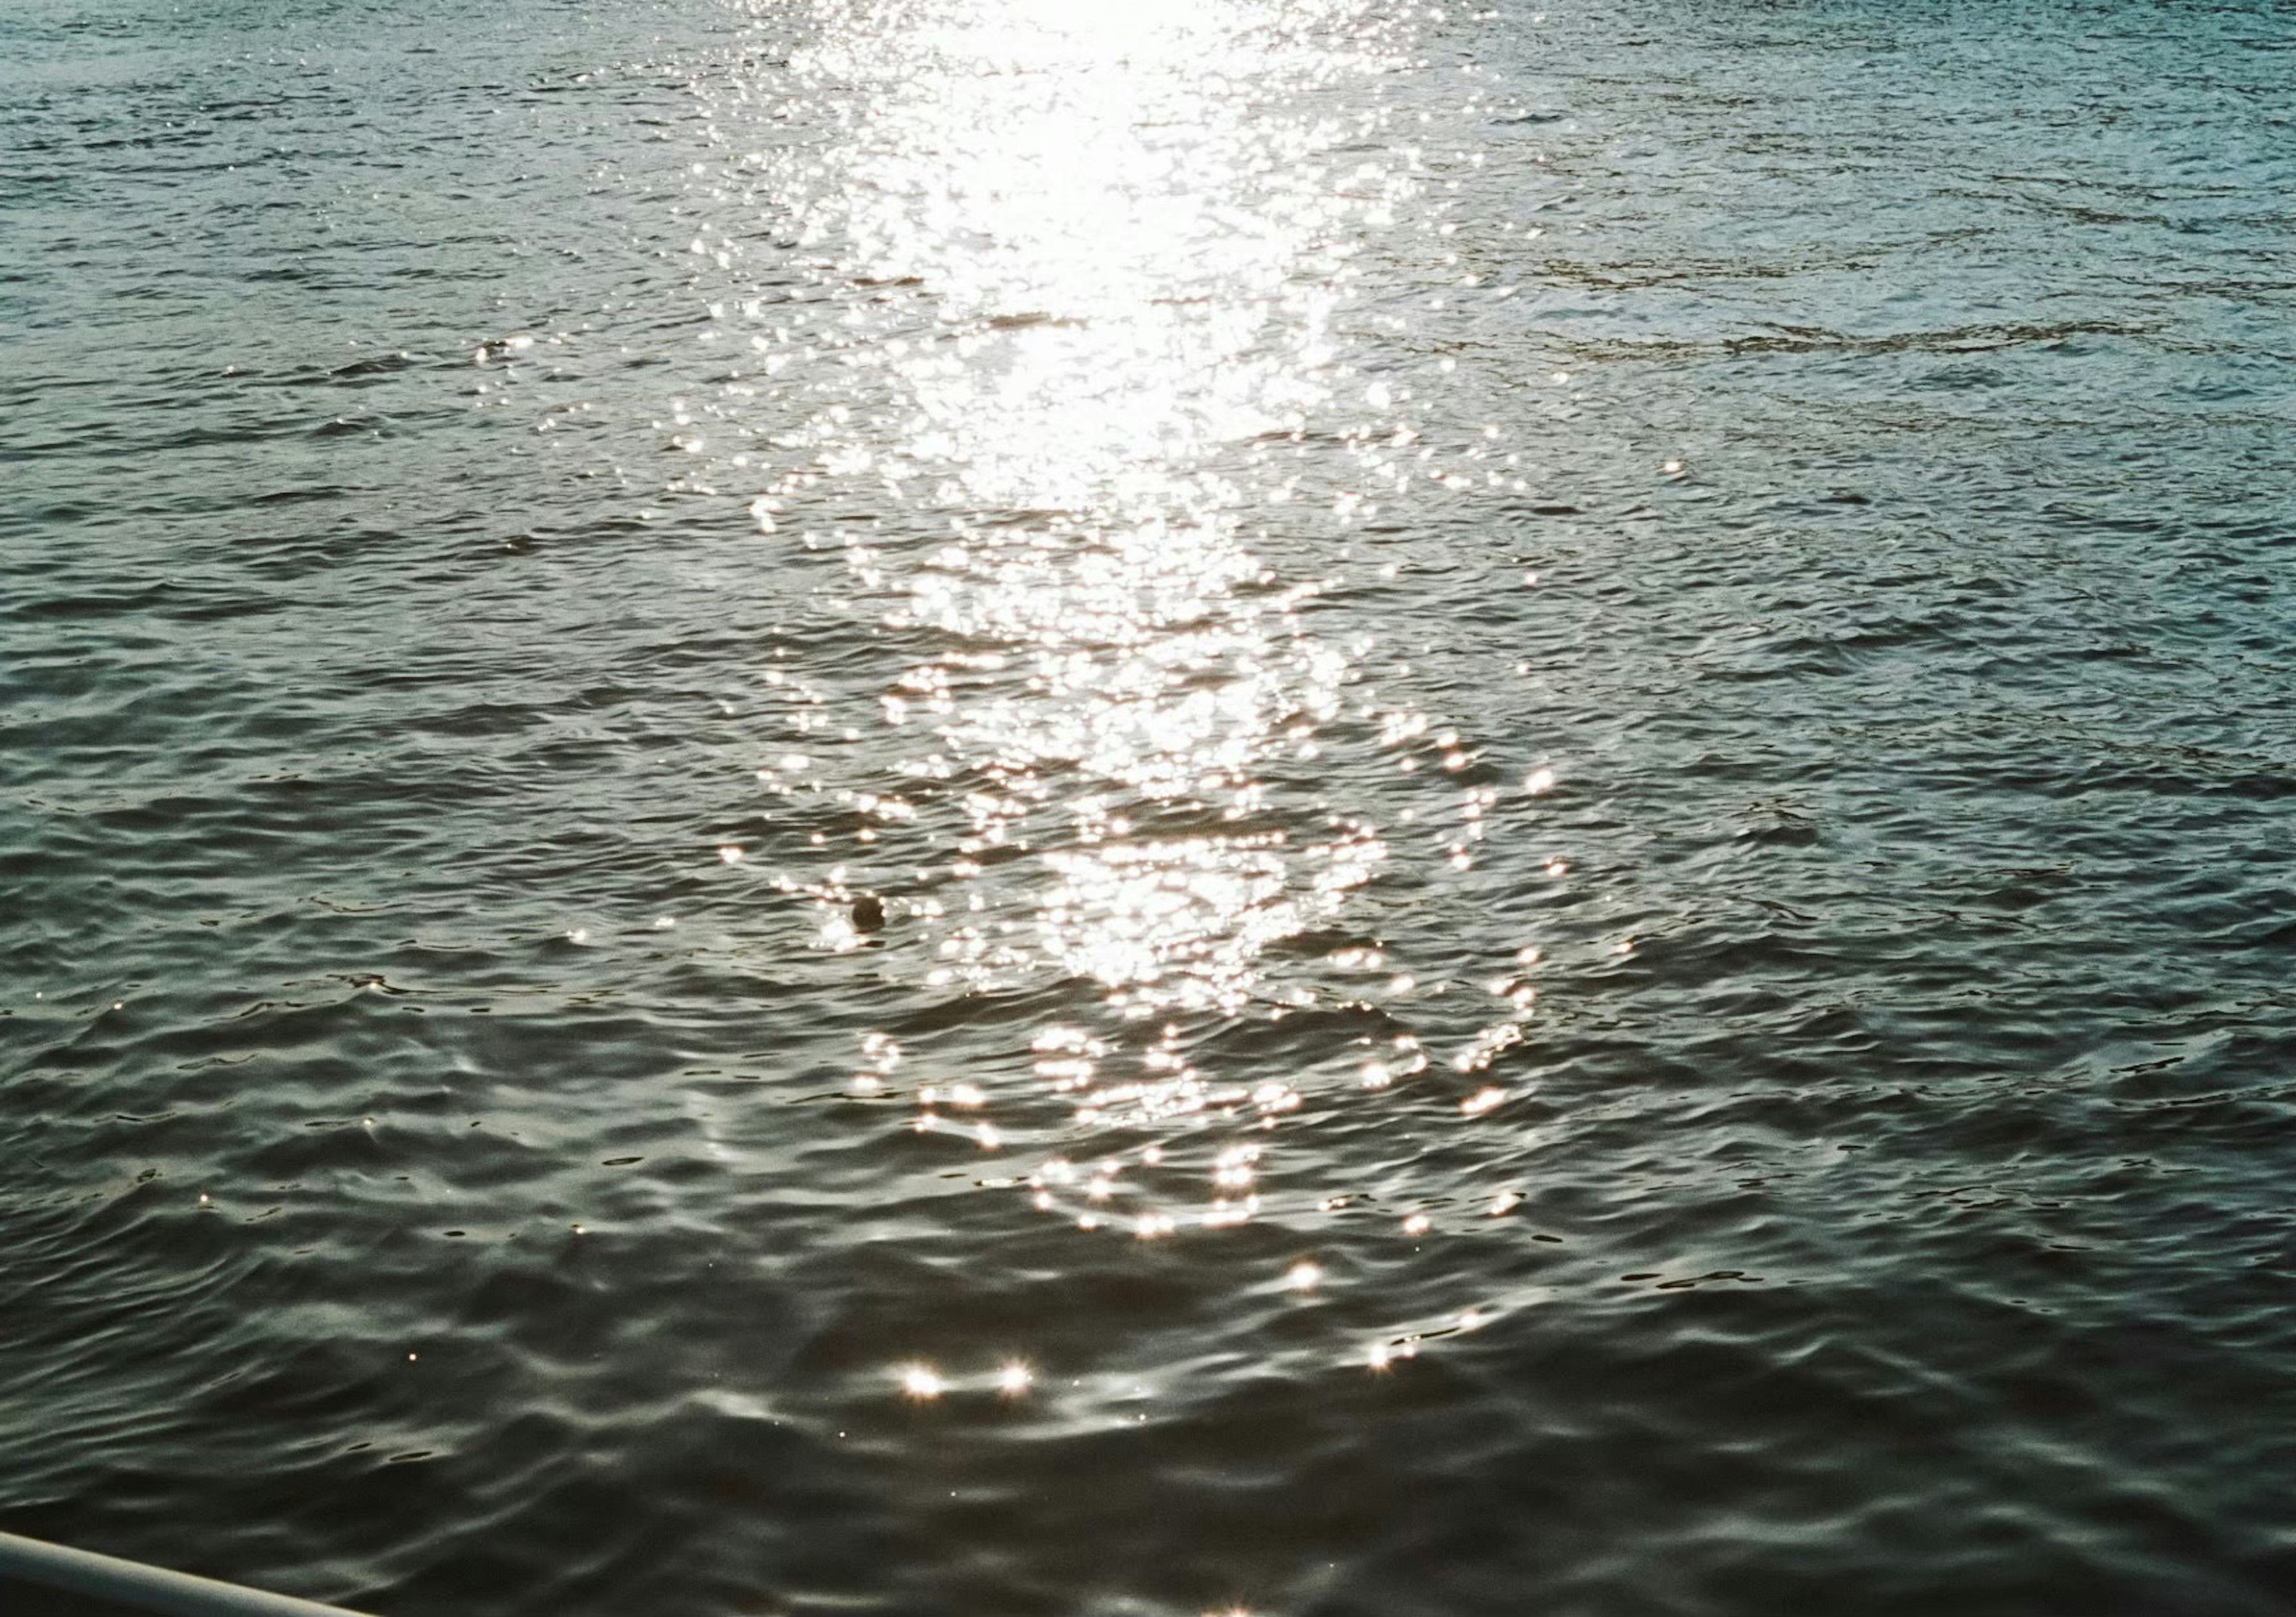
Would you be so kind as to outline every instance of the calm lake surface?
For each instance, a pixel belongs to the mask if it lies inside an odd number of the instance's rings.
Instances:
[[[0,49],[0,1526],[405,1617],[981,1617],[2265,1614],[2296,1610],[2296,20],[2285,4],[1259,0],[12,0]]]

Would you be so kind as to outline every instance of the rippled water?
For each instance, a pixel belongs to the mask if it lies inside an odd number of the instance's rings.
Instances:
[[[2296,542],[2296,14],[2279,4],[1374,5],[1357,0],[17,0],[0,19],[0,1525],[393,1613],[2267,1613],[2296,1608],[2296,895],[2290,559]]]

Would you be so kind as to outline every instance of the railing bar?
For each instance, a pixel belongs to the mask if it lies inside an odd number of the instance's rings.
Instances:
[[[0,1532],[0,1581],[10,1579],[126,1606],[160,1617],[358,1617],[340,1608]]]

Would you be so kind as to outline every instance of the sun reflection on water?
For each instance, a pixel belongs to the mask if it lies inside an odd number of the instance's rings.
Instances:
[[[942,930],[933,982],[981,988],[1044,963],[1102,984],[1128,1016],[1242,1008],[1260,986],[1255,961],[1269,944],[1326,920],[1386,851],[1360,822],[1302,839],[1271,810],[1270,765],[1308,747],[1341,710],[1351,658],[1302,626],[1316,584],[1284,586],[1255,555],[1242,524],[1284,509],[1261,445],[1300,430],[1344,380],[1329,330],[1361,229],[1393,200],[1383,171],[1357,160],[1338,176],[1331,149],[1364,132],[1301,110],[1269,117],[1264,102],[1310,98],[1318,80],[1381,51],[1380,32],[1344,8],[1239,6],[1186,0],[1079,6],[1017,0],[976,11],[931,14],[901,36],[898,86],[808,226],[870,283],[922,289],[934,326],[881,343],[890,430],[845,440],[826,459],[848,476],[873,470],[947,514],[951,538],[915,563],[885,626],[941,649],[903,673],[885,702],[890,722],[931,730],[921,772],[955,782],[970,829],[948,870],[962,880],[1003,853],[1034,853],[1046,879],[1029,896],[1027,934],[971,917]],[[1174,1078],[1150,1078],[1079,1112],[1102,1118],[1200,1110],[1207,1099]],[[824,63],[865,84],[884,62],[832,45]],[[876,547],[847,543],[864,586],[890,583]],[[968,677],[991,657],[1008,676],[975,695]]]
[[[1507,789],[1474,740],[1372,686],[1372,641],[1332,630],[1327,597],[1348,584],[1314,542],[1350,536],[1416,486],[1432,497],[1498,484],[1513,461],[1486,429],[1447,470],[1413,422],[1414,386],[1346,328],[1367,243],[1395,229],[1424,184],[1418,155],[1365,85],[1411,58],[1416,23],[1343,0],[996,0],[967,6],[906,0],[830,21],[788,67],[845,108],[841,138],[817,146],[760,144],[741,161],[768,230],[792,237],[820,290],[729,300],[751,355],[719,404],[678,411],[676,448],[729,440],[707,476],[749,478],[760,541],[843,562],[836,603],[898,664],[867,694],[878,730],[840,729],[836,696],[791,670],[772,672],[799,745],[758,770],[759,788],[783,803],[832,792],[839,813],[811,835],[820,864],[776,879],[817,909],[820,945],[907,974],[940,1020],[1015,990],[1062,984],[1062,1009],[1033,1031],[1026,1079],[983,1066],[908,1082],[901,1064],[933,1056],[870,1033],[846,1092],[898,1104],[934,1147],[1012,1161],[999,1184],[1078,1230],[1157,1243],[1268,1220],[1365,1218],[1407,1243],[1439,1231],[1428,1211],[1285,1175],[1284,1132],[1328,1107],[1388,1107],[1437,1082],[1448,1127],[1502,1127],[1513,1091],[1489,1072],[1521,1040],[1536,999],[1519,969],[1490,987],[1496,1017],[1435,1059],[1402,1017],[1450,992],[1349,925],[1362,890],[1412,847],[1451,873],[1469,871],[1505,803],[1553,788],[1549,767]],[[1346,1024],[1338,1058],[1301,1072],[1201,1048],[1202,1032],[1311,1010]],[[1300,1258],[1280,1282],[1303,1311],[1324,1306],[1341,1271]],[[895,1372],[908,1398],[935,1400],[957,1384],[919,1360]],[[861,748],[868,783],[825,788],[828,769]],[[1468,1197],[1480,1216],[1507,1211],[1521,1193],[1486,1184]],[[734,267],[742,231],[729,225],[696,241]],[[1332,789],[1351,775],[1408,786],[1382,797]],[[1412,1333],[1376,1349],[1377,1366],[1418,1351]],[[1007,1397],[1029,1385],[1016,1360],[993,1379]]]

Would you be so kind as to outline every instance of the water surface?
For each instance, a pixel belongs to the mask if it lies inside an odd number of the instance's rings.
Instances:
[[[390,1613],[2270,1613],[2296,1604],[2292,742],[2296,17],[2274,4],[1373,5],[1356,0],[601,0],[600,4],[20,0],[0,22],[0,1525]]]

